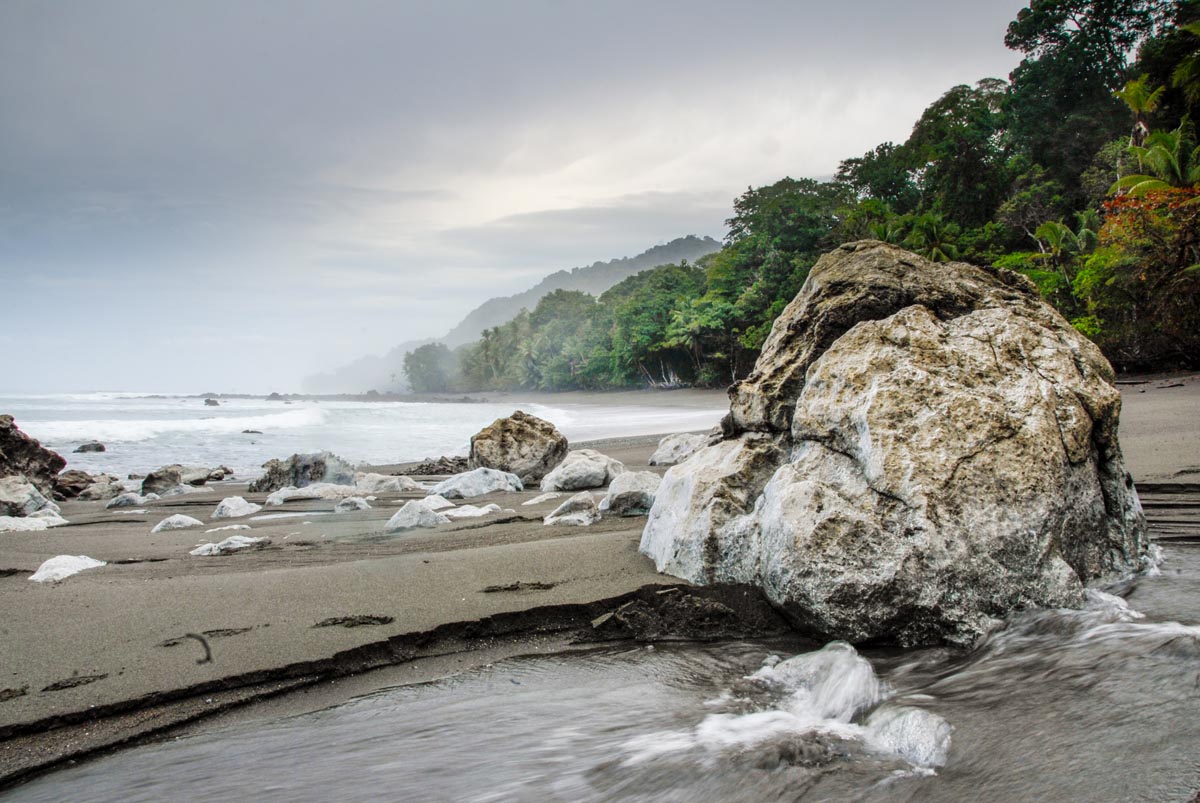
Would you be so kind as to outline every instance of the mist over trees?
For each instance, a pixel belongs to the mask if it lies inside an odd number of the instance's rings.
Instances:
[[[1184,0],[1041,0],[1022,10],[1008,28],[1004,44],[1025,56],[1007,81],[991,78],[952,87],[925,110],[904,143],[886,143],[841,163],[832,182],[789,178],[748,190],[735,200],[723,249],[689,264],[687,260],[635,274],[598,296],[561,289],[453,352],[404,363],[414,388],[567,390],[691,384],[722,387],[749,372],[775,318],[797,293],[819,255],[844,242],[869,238],[902,245],[936,262],[956,259],[1023,272],[1078,329],[1096,341],[1119,370],[1200,366],[1200,156],[1194,123],[1200,108],[1200,3]]]

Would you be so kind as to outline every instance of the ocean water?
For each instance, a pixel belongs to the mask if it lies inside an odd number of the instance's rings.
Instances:
[[[553,422],[572,442],[620,436],[702,430],[717,423],[725,411],[715,406],[711,410],[655,405],[590,404],[438,403],[325,401],[222,400],[219,407],[205,406],[203,399],[132,392],[0,396],[0,412],[12,414],[19,428],[67,458],[69,468],[124,475],[145,472],[170,463],[231,467],[239,478],[255,477],[266,460],[301,452],[329,450],[354,463],[384,464],[466,453],[470,436],[492,421],[519,409]],[[73,449],[91,439],[105,443],[107,452],[75,454]]]
[[[222,727],[85,761],[0,794],[3,801],[196,801],[376,801],[624,803],[760,803],[764,801],[1001,801],[1192,801],[1200,785],[1200,551],[1168,546],[1160,574],[1141,578],[1127,600],[1093,593],[1085,610],[1035,610],[1017,616],[970,651],[870,649],[789,639],[711,644],[627,645],[501,662],[431,683],[386,689],[322,711]]]

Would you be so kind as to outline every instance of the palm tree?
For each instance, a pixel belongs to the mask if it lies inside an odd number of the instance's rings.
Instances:
[[[958,250],[955,242],[960,230],[956,224],[947,222],[938,212],[925,212],[913,221],[912,230],[905,242],[908,247],[934,262],[946,262],[958,258]]]
[[[1125,102],[1135,116],[1134,125],[1131,132],[1129,146],[1138,147],[1143,146],[1150,132],[1146,120],[1147,115],[1153,113],[1158,107],[1165,91],[1165,87],[1152,87],[1149,82],[1149,75],[1143,74],[1139,79],[1128,81],[1124,88],[1113,93],[1118,98]]]
[[[1141,196],[1150,192],[1175,188],[1192,187],[1200,183],[1200,148],[1194,145],[1191,122],[1185,117],[1175,130],[1167,132],[1155,132],[1149,135],[1144,146],[1130,146],[1128,150],[1137,160],[1142,173],[1125,176],[1117,181],[1109,190],[1110,194],[1127,192],[1134,196]]]
[[[1188,102],[1192,104],[1200,103],[1200,42],[1196,42],[1197,47],[1192,53],[1182,59],[1173,71],[1172,78],[1172,85],[1183,90],[1185,96]],[[1196,37],[1200,37],[1200,21],[1179,27],[1179,29]]]

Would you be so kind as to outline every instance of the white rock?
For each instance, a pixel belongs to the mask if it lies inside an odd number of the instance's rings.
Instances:
[[[217,543],[202,544],[188,553],[193,556],[214,556],[225,555],[249,549],[260,549],[271,543],[270,538],[262,537],[254,537],[239,535],[233,535]]]
[[[239,495],[223,499],[217,506],[210,518],[214,519],[227,518],[236,518],[251,515],[262,510],[262,506],[254,503],[249,502]]]
[[[252,529],[249,525],[243,524],[234,524],[232,525],[227,525],[206,530],[205,533],[208,534],[216,532],[243,530],[248,530]]]
[[[158,533],[164,531],[182,529],[199,526],[203,526],[203,522],[189,516],[181,514],[175,514],[163,520],[152,529],[151,533]]]
[[[13,516],[26,516],[51,506],[55,511],[59,509],[22,475],[0,477],[0,513]]]
[[[82,571],[106,565],[104,561],[96,560],[86,556],[59,555],[44,562],[28,580],[36,582],[56,582]]]
[[[662,478],[653,472],[626,472],[618,475],[611,483],[606,495],[599,505],[599,509],[602,514],[620,516],[637,516],[646,515],[653,505],[656,493]]]
[[[476,518],[502,511],[499,505],[493,503],[480,507],[468,504],[446,510],[442,515],[451,520],[467,518]]]
[[[454,507],[454,503],[437,494],[433,494],[425,497],[423,500],[430,509],[437,511]]]
[[[591,493],[584,491],[569,498],[565,502],[544,518],[544,525],[550,525],[559,524],[577,526],[588,526],[600,520],[601,514]]]
[[[189,485],[180,484],[172,487],[167,488],[160,493],[160,498],[166,498],[180,495],[184,495],[194,493],[202,493],[210,490],[203,487],[197,487]],[[147,496],[154,495],[149,493]]]
[[[548,492],[535,497],[521,504],[524,506],[528,506],[535,505],[561,498],[563,494],[559,492]]]
[[[679,433],[664,437],[659,443],[658,447],[648,461],[649,465],[669,466],[677,464],[685,460],[706,444],[709,436],[705,434]]]
[[[417,528],[429,528],[441,524],[450,523],[448,518],[425,505],[423,500],[411,500],[392,516],[386,524],[384,530],[389,533],[400,532]]]
[[[371,505],[362,497],[355,496],[353,497],[348,497],[340,501],[335,505],[334,512],[339,513],[351,512],[361,510],[366,510],[371,509]]]
[[[338,500],[361,494],[355,486],[325,483],[315,483],[302,488],[288,487],[273,492],[266,498],[265,503],[271,506],[277,506],[289,501],[306,500]]]
[[[360,473],[355,474],[355,487],[360,494],[401,493],[422,490],[422,486],[408,476],[396,476],[373,473]]]
[[[429,495],[437,494],[447,499],[463,499],[476,497],[499,491],[509,492],[523,490],[523,485],[520,479],[514,474],[488,468],[479,468],[455,475],[433,486],[429,491]]]
[[[111,500],[105,505],[106,509],[112,509],[130,507],[139,507],[149,502],[159,500],[160,496],[153,493],[142,496],[135,492],[127,492],[119,495]]]
[[[48,511],[44,514],[39,512],[27,517],[20,517],[0,516],[0,532],[28,532],[43,531],[52,527],[63,525],[69,523],[58,514]]]
[[[581,449],[569,452],[563,462],[543,478],[540,488],[544,491],[574,491],[602,487],[609,483],[619,474],[625,471],[624,465],[618,461],[591,449]]]

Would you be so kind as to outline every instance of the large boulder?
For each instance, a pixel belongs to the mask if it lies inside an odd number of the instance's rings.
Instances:
[[[970,643],[1001,618],[1020,608],[1081,605],[1085,585],[1124,575],[1143,567],[1147,545],[1144,517],[1116,439],[1120,402],[1111,368],[1095,346],[1041,300],[1032,284],[1014,273],[959,264],[935,264],[882,242],[846,244],[818,262],[800,293],[777,320],[751,376],[731,390],[731,411],[724,423],[725,439],[666,472],[640,545],[662,571],[699,583],[754,583],[801,628],[823,638],[890,641],[902,644]]]
[[[38,440],[31,438],[19,430],[11,415],[0,415],[0,477],[20,475],[35,486],[45,496],[53,496],[55,478],[65,467],[66,461],[62,456],[41,446]]]
[[[564,459],[568,452],[568,441],[551,423],[518,410],[509,417],[498,419],[471,438],[468,465],[471,469],[485,467],[516,474],[526,484],[540,480]]]
[[[591,449],[579,449],[568,453],[562,462],[552,471],[543,478],[540,488],[544,491],[575,491],[603,487],[612,481],[616,476],[625,471],[624,465],[616,460]]]
[[[310,484],[321,483],[344,485],[353,485],[355,481],[355,468],[337,456],[329,452],[306,454],[294,454],[286,460],[272,459],[263,465],[264,475],[249,485],[249,492],[272,492],[289,486],[301,488]]]

